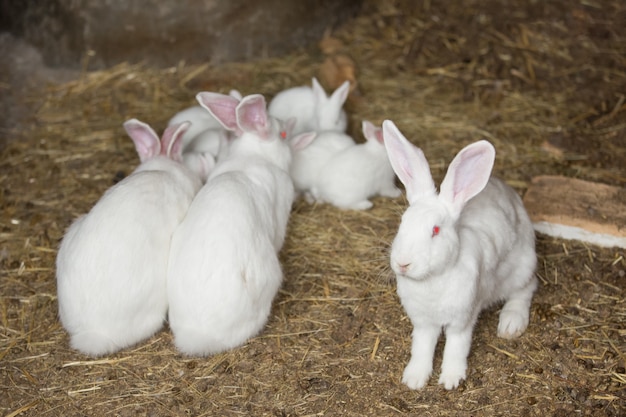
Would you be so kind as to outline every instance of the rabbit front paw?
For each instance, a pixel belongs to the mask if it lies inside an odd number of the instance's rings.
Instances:
[[[432,371],[432,366],[428,365],[422,364],[416,361],[410,361],[406,367],[403,374],[402,382],[406,385],[411,389],[415,390],[423,388],[427,383]]]
[[[446,390],[451,390],[457,388],[462,380],[466,379],[465,378],[466,368],[454,368],[450,369],[442,370],[438,383],[441,385],[443,385]]]

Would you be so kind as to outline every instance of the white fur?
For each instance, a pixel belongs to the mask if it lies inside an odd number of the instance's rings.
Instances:
[[[427,162],[421,150],[409,143],[391,121],[384,121],[383,129],[390,160],[398,176],[405,185],[410,205],[404,214],[391,248],[390,264],[396,274],[398,295],[414,327],[411,357],[401,380],[411,389],[423,388],[431,374],[435,346],[443,328],[446,338],[439,383],[452,390],[465,378],[473,328],[481,311],[495,303],[505,301],[498,327],[498,337],[513,338],[522,334],[528,325],[530,303],[537,284],[534,274],[536,263],[533,228],[520,198],[515,191],[501,181],[490,176],[496,152],[488,142],[480,141],[464,148],[452,162],[437,195]]]
[[[134,119],[125,123],[130,136],[143,136],[143,140],[134,138],[142,163],[132,174],[108,190],[91,210],[73,223],[62,240],[57,257],[57,285],[60,321],[69,333],[71,346],[84,353],[94,356],[104,355],[132,345],[150,336],[161,328],[167,312],[166,274],[171,235],[184,216],[193,197],[201,185],[200,179],[189,171],[180,161],[180,146],[175,144],[188,124],[175,125],[167,130],[161,143],[150,127]],[[172,141],[165,138],[169,135],[173,135]]]
[[[369,122],[364,120],[363,125],[364,135],[367,139],[365,143],[349,146],[335,153],[319,171],[311,187],[311,195],[315,200],[330,203],[343,209],[365,210],[371,208],[373,204],[368,198],[378,195],[395,198],[401,195],[401,191],[395,186],[395,175],[389,161],[382,137],[382,131]]]
[[[268,319],[273,299],[282,283],[282,272],[277,253],[282,246],[294,194],[293,186],[288,171],[292,153],[286,140],[279,136],[279,124],[267,116],[262,95],[246,96],[232,113],[228,111],[221,114],[225,124],[233,127],[234,121],[244,133],[232,142],[228,156],[220,162],[194,200],[185,219],[174,234],[168,274],[169,320],[177,348],[186,355],[209,355],[239,346],[260,332]],[[203,101],[207,107],[224,108],[225,99],[219,95],[205,94]]]
[[[228,151],[229,139],[231,139],[231,134],[219,121],[212,113],[201,105],[187,108],[175,114],[168,122],[168,126],[179,124],[186,121],[190,122],[191,126],[183,136],[182,140],[183,154],[183,163],[199,175],[205,182],[211,170],[215,165],[217,159],[224,157]],[[241,94],[236,90],[231,90],[229,96],[238,102],[241,100]]]
[[[224,158],[227,154],[231,139],[228,131],[221,127],[214,129],[206,129],[194,137],[184,150],[183,157],[183,161],[186,166],[199,175],[204,183],[220,158]]]
[[[311,144],[294,152],[293,161],[290,172],[295,187],[297,191],[302,192],[310,191],[314,184],[315,180],[323,168],[334,155],[345,148],[356,145],[351,136],[341,132],[325,131],[317,134]]]
[[[278,93],[272,100],[268,109],[269,114],[277,119],[287,120],[293,117],[297,120],[292,134],[297,134],[310,131],[336,131],[345,132],[347,127],[347,117],[342,108],[348,96],[350,84],[346,81],[332,93],[329,98],[317,80],[312,78],[312,87],[304,86],[291,88]]]
[[[183,137],[182,140],[183,154],[190,146],[199,136],[203,132],[207,130],[223,130],[222,125],[205,109],[201,106],[193,106],[176,113],[168,122],[168,126],[170,126],[187,121],[191,123],[191,125]],[[217,145],[208,145],[212,147]]]

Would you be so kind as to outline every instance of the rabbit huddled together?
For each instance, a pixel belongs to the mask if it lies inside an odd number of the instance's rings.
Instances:
[[[347,125],[347,116],[342,108],[348,96],[350,86],[347,80],[328,97],[317,80],[313,78],[312,87],[304,86],[291,88],[277,94],[271,102],[268,110],[271,115],[284,120],[295,118],[294,133],[312,131],[316,136],[312,143],[296,151],[290,172],[297,192],[305,194],[306,201],[328,203],[343,209],[364,210],[371,208],[374,204],[368,199],[375,196],[398,197],[402,193],[395,185],[395,176],[388,160],[383,141],[381,130],[368,121],[362,121],[362,129],[366,142],[357,144],[353,138],[346,133]]]
[[[57,288],[60,320],[71,336],[71,347],[94,356],[107,354],[132,345],[150,336],[160,329],[167,315],[168,303],[166,284],[170,244],[173,233],[186,215],[190,204],[201,186],[201,179],[182,163],[182,137],[189,127],[188,121],[168,127],[160,140],[150,126],[133,118],[125,123],[124,127],[135,144],[141,163],[133,173],[107,191],[89,213],[77,219],[66,232],[57,255]]]
[[[414,327],[411,357],[401,381],[414,390],[423,387],[431,375],[435,346],[443,328],[447,339],[439,383],[452,390],[465,378],[473,328],[482,309],[504,300],[497,335],[506,338],[518,337],[528,325],[530,303],[537,284],[534,274],[536,260],[533,229],[519,196],[502,181],[490,177],[496,150],[484,140],[465,147],[453,160],[437,194],[423,151],[409,142],[389,119],[379,128],[368,121],[362,121],[364,143],[358,143],[346,133],[347,117],[343,107],[350,88],[347,81],[329,96],[314,78],[312,87],[295,87],[277,94],[267,107],[263,94],[242,95],[234,89],[228,95],[210,92],[197,93],[198,105],[175,114],[160,139],[149,125],[132,118],[123,124],[134,143],[141,162],[132,174],[108,190],[86,216],[79,217],[68,229],[57,254],[57,284],[60,321],[70,335],[70,346],[93,357],[108,354],[135,344],[153,335],[168,321],[177,349],[185,355],[204,356],[238,347],[262,331],[284,276],[278,256],[284,241],[292,204],[299,193],[309,201],[327,202],[343,209],[369,210],[372,196],[400,197],[402,191],[395,186],[396,174],[405,187],[409,204],[391,247],[390,264],[396,275],[398,296]]]

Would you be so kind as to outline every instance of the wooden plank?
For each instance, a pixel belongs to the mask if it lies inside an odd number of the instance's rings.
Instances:
[[[524,197],[524,203],[537,232],[561,238],[579,240],[606,247],[619,247],[626,248],[626,192],[624,188],[559,176],[540,176],[533,179],[531,184]]]

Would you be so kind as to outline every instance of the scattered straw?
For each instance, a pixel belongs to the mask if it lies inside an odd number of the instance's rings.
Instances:
[[[38,107],[30,126],[12,136],[0,153],[0,386],[0,415],[112,415],[253,415],[257,416],[358,415],[536,415],[624,415],[626,411],[624,356],[626,351],[625,252],[537,236],[540,286],[533,300],[529,328],[517,341],[496,339],[497,309],[483,313],[475,329],[467,379],[458,390],[447,392],[437,384],[442,348],[436,350],[433,376],[422,392],[409,391],[400,381],[410,355],[411,325],[398,300],[387,252],[407,203],[404,199],[374,199],[374,208],[366,212],[350,212],[299,201],[295,204],[281,257],[285,278],[264,331],[240,348],[207,358],[187,358],[176,352],[167,326],[150,340],[108,357],[91,360],[72,350],[58,320],[54,268],[56,250],[64,232],[75,218],[89,210],[106,189],[133,169],[138,161],[132,144],[122,129],[122,121],[135,116],[161,130],[174,113],[194,103],[197,91],[264,93],[268,99],[284,88],[309,83],[325,58],[314,48],[284,57],[218,66],[201,65],[156,69],[140,64],[122,64],[37,93],[28,99]],[[378,124],[392,118],[409,139],[423,148],[438,183],[453,156],[463,145],[484,137],[495,143],[498,154],[494,172],[523,193],[533,175],[559,174],[624,186],[626,112],[624,105],[626,27],[624,2],[553,2],[537,5],[509,1],[503,10],[500,1],[449,3],[404,1],[382,2],[366,0],[361,14],[333,34],[357,65],[358,89],[347,102],[351,134],[363,141],[359,126],[364,118]],[[544,142],[562,151],[556,154],[543,149]]]

